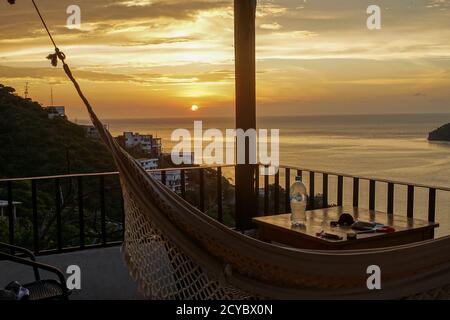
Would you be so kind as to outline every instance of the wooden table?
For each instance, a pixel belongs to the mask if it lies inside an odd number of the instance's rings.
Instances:
[[[309,211],[307,213],[309,219],[304,227],[291,227],[290,214],[285,214],[273,216],[258,217],[253,219],[254,223],[258,226],[258,235],[261,240],[268,242],[276,242],[298,248],[324,250],[341,250],[364,249],[395,246],[405,244],[431,239],[434,237],[434,230],[439,224],[417,219],[412,219],[402,216],[388,214],[360,208],[352,208],[335,207],[331,208]],[[355,220],[375,222],[395,228],[395,233],[374,233],[358,234],[356,240],[347,240],[347,233],[355,232],[350,228],[336,227],[330,227],[330,221],[337,221],[342,213],[348,213],[352,215]],[[332,240],[320,238],[316,234],[322,231],[333,233],[343,237],[343,240]]]

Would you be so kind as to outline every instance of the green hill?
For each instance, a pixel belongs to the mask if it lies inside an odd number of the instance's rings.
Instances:
[[[82,127],[62,118],[54,119],[48,119],[48,112],[37,103],[28,99],[24,99],[14,94],[14,89],[0,84],[0,178],[9,178],[54,175],[72,173],[84,173],[114,171],[115,167],[113,160],[102,143],[86,137]]]
[[[105,146],[101,142],[87,138],[83,128],[63,118],[49,119],[48,112],[37,103],[17,96],[13,88],[0,85],[0,178],[15,178],[58,175],[73,173],[94,173],[115,171],[115,165]],[[63,221],[62,229],[64,246],[75,246],[79,244],[79,230],[77,229],[79,216],[78,207],[77,179],[60,179],[60,185],[56,191],[54,181],[50,179],[37,182],[38,237],[41,250],[56,248],[55,196],[57,192],[61,197],[60,208]],[[33,216],[31,198],[31,183],[27,181],[12,182],[13,201],[18,202],[15,224],[15,243],[29,248],[33,248],[33,228],[31,222]],[[83,194],[85,221],[86,221],[85,234],[87,244],[94,244],[99,242],[101,238],[99,190],[100,182],[97,177],[83,179]],[[121,208],[120,186],[116,176],[105,177],[105,193],[107,209],[107,229],[109,240],[120,240]],[[8,241],[8,220],[6,216],[0,217],[0,241]],[[0,200],[7,199],[6,183],[0,183]]]

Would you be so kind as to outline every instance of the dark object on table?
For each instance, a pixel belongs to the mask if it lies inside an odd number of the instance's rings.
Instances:
[[[317,233],[317,235],[318,237],[331,240],[343,240],[343,237],[340,236],[336,234],[330,233],[328,233],[323,231],[319,233]]]
[[[356,231],[354,236],[352,234],[348,235],[347,234],[347,239],[355,239],[357,234],[372,233],[393,233],[396,231],[395,228],[381,224],[377,223],[367,222],[361,221],[357,221],[352,225],[352,229]]]
[[[371,229],[359,231],[355,232],[358,234],[371,233],[393,233],[396,231],[395,228],[387,226],[382,225],[378,225]]]
[[[338,221],[334,221],[330,222],[330,225],[333,227],[339,227],[337,226],[344,227],[349,227],[353,225],[355,221],[354,220],[353,216],[347,213],[342,213],[344,214],[341,214]]]
[[[357,233],[353,232],[349,232],[351,233],[347,233],[347,240],[357,240]]]
[[[358,221],[351,225],[351,226],[353,230],[363,231],[367,231],[372,230],[378,225],[374,222],[368,222],[362,221]]]
[[[352,229],[357,231],[358,234],[363,233],[377,232],[384,233],[392,233],[396,231],[395,228],[378,223],[374,222],[370,222],[358,221],[352,225]]]
[[[22,288],[22,292],[21,297],[25,293],[24,289],[28,290],[29,294],[27,300],[67,300],[70,293],[66,286],[66,281],[63,273],[57,268],[44,264],[36,262],[36,258],[32,252],[24,248],[14,246],[0,242],[0,259],[30,267],[34,270],[35,282],[30,283],[22,286],[20,284],[12,282],[9,286],[9,290],[5,290],[2,294],[0,291],[0,298],[2,295],[6,299],[11,299],[11,292],[16,300],[18,296],[15,290]],[[43,270],[54,274],[58,280],[48,279],[50,280],[43,280],[41,279],[39,270]],[[14,254],[19,253],[23,256],[28,257],[30,260]]]

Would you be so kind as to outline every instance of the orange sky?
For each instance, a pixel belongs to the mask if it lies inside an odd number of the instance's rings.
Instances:
[[[345,0],[341,1],[319,0],[260,0],[257,19],[258,113],[262,115],[362,113],[450,112],[450,0],[408,0],[384,1]],[[41,9],[82,86],[103,118],[175,117],[190,116],[232,116],[234,111],[233,18],[232,0],[96,0],[70,1],[38,0]],[[81,103],[59,68],[51,68],[45,58],[51,48],[29,1],[20,1],[14,6],[9,6],[6,1],[0,1],[0,83],[13,86],[22,94],[25,83],[29,82],[31,97],[45,105],[50,103],[50,87],[54,90],[55,104],[66,106],[70,118],[88,118]],[[378,4],[382,9],[382,31],[369,31],[366,27],[366,9],[369,4]],[[70,30],[65,27],[67,17],[66,8],[74,3],[81,7],[82,30]],[[195,115],[190,109],[193,103],[200,107]]]

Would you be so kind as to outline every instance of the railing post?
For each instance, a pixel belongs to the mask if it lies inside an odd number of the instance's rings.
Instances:
[[[290,203],[290,183],[291,185],[290,178],[290,170],[291,169],[287,168],[285,170],[285,211],[286,213],[290,213],[291,212]]]
[[[269,212],[269,202],[270,198],[269,179],[269,175],[266,174],[264,177],[264,213],[266,216]]]
[[[315,172],[313,172],[311,171],[309,175],[309,185],[310,199],[308,207],[309,207],[309,210],[314,210],[315,208]]]
[[[99,191],[100,193],[101,223],[101,237],[102,245],[106,245],[107,244],[106,225],[106,217],[105,196],[105,183],[104,176],[100,176],[100,187]]]
[[[84,213],[84,209],[83,180],[81,176],[80,175],[77,179],[78,199],[78,204],[79,224],[80,229],[79,232],[80,244],[80,248],[84,248],[85,246],[85,226]]]
[[[328,208],[329,205],[328,200],[328,189],[329,185],[328,178],[329,177],[328,174],[324,173],[323,174],[323,181],[322,185],[323,199],[323,206],[324,208]]]
[[[161,171],[161,183],[164,185],[166,185],[167,181],[167,174],[165,170]]]
[[[31,183],[32,195],[32,205],[33,219],[33,242],[34,252],[36,255],[39,254],[39,236],[38,232],[39,232],[38,224],[38,220],[37,199],[37,190],[36,181],[32,179]]]
[[[57,234],[57,249],[60,253],[61,252],[63,248],[62,239],[62,229],[61,208],[61,195],[60,182],[59,178],[55,178],[55,208],[56,214]]]
[[[359,178],[355,177],[353,179],[353,207],[357,208],[358,206],[359,208]]]
[[[223,201],[222,196],[223,198],[222,189],[222,169],[223,168],[219,167],[217,169],[217,193],[218,221],[222,223],[223,223]]]
[[[7,189],[8,209],[8,219],[9,239],[9,243],[13,246],[15,241],[14,232],[15,219],[14,214],[14,206],[13,199],[12,182],[8,180],[7,185]]]
[[[343,176],[338,176],[338,183],[337,194],[337,198],[338,206],[343,206]]]
[[[434,188],[430,188],[429,191],[429,197],[428,216],[428,220],[431,222],[435,222],[436,201],[436,189]]]
[[[204,192],[205,194],[204,185],[204,169],[202,168],[200,169],[199,170],[199,189],[200,187],[199,193],[200,191],[199,198],[199,207],[200,211],[204,212],[205,210],[205,197]]]
[[[388,183],[388,187],[387,204],[387,213],[391,215],[393,214],[394,208],[394,201],[395,191],[395,187],[394,183]]]
[[[369,187],[369,210],[375,210],[375,205],[376,187],[376,181],[374,180],[370,180]]]
[[[181,172],[181,195],[183,199],[186,199],[186,173],[184,169],[182,169]]]
[[[259,188],[260,188],[259,184],[260,172],[260,168],[258,164],[256,167],[255,165],[255,195],[256,201],[255,206],[257,215],[259,216],[259,197],[260,199],[259,192]]]
[[[407,214],[408,218],[413,218],[414,214],[414,186],[410,185],[408,185],[407,205]]]
[[[280,200],[279,195],[279,185],[280,187],[279,178],[279,171],[275,174],[274,193],[274,213],[277,214],[279,213],[279,204]]]
[[[428,221],[431,222],[435,222],[436,200],[436,189],[434,188],[430,188],[429,191],[429,196],[428,215]],[[434,228],[432,231],[432,236],[434,239]]]

